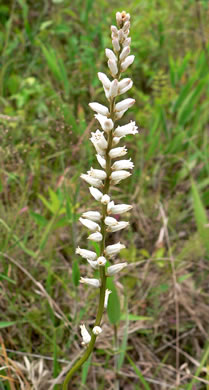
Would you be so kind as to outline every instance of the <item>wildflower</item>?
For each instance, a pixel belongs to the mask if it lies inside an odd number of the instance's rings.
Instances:
[[[91,339],[91,337],[84,324],[80,325],[82,340],[83,338],[82,345],[86,345],[89,344],[89,343]]]
[[[105,295],[104,308],[107,308],[108,304],[109,295],[113,292],[112,291],[108,289],[105,290]]]
[[[97,222],[101,220],[101,214],[97,211],[89,211],[84,213],[83,212],[82,217],[83,217],[91,220]]]
[[[123,263],[121,263],[108,267],[106,272],[107,274],[107,276],[112,276],[119,272],[124,268],[127,266],[127,262]]]
[[[76,254],[78,254],[82,256],[82,257],[86,259],[95,260],[97,256],[95,252],[89,250],[83,249],[82,249],[78,247],[76,250]]]
[[[125,247],[125,245],[124,245],[119,242],[116,244],[110,245],[105,248],[105,254],[110,257],[112,257],[119,253],[121,249],[124,249]]]
[[[102,333],[102,328],[98,326],[95,326],[92,331],[94,333],[92,334],[98,335]]]
[[[86,227],[90,230],[95,231],[100,231],[101,229],[99,225],[93,221],[89,220],[90,219],[79,218],[79,221]]]
[[[97,242],[98,242],[102,241],[103,237],[101,233],[97,232],[94,232],[96,233],[91,233],[93,234],[89,235],[87,239]]]
[[[81,277],[80,282],[81,283],[89,285],[93,287],[97,287],[96,288],[100,287],[101,283],[100,280],[91,278],[85,278]]]

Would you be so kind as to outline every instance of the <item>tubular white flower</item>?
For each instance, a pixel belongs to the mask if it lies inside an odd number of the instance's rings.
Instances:
[[[130,38],[126,38],[122,44],[123,47],[130,46],[131,44],[131,38],[129,37]]]
[[[108,61],[108,66],[113,77],[117,75],[118,71],[118,69],[116,61],[115,61],[111,59],[109,60]],[[106,115],[108,114],[103,114]]]
[[[81,174],[81,176],[80,177],[85,181],[92,186],[99,188],[103,186],[103,184],[101,180],[94,178],[86,174]]]
[[[112,50],[111,50],[107,48],[106,47],[105,51],[107,58],[112,60],[116,62],[117,62],[117,58]]]
[[[126,57],[124,61],[122,62],[121,66],[121,70],[124,71],[132,64],[135,58],[135,56],[133,55],[129,55],[131,56]]]
[[[121,250],[125,248],[125,245],[124,245],[119,242],[116,244],[110,245],[105,248],[105,254],[110,257],[112,257],[119,253],[120,251]]]
[[[106,272],[107,276],[112,276],[119,272],[124,268],[127,266],[127,262],[123,263],[121,263],[108,267]]]
[[[98,269],[98,266],[97,261],[94,261],[87,259],[87,261],[92,268],[94,269]]]
[[[120,59],[120,61],[126,60],[125,59],[130,53],[130,47],[129,46],[125,46],[122,51],[119,57]]]
[[[122,29],[121,28],[118,32],[119,43],[120,41],[122,43],[125,38],[125,37],[124,33]]]
[[[84,212],[82,215],[83,218],[86,218],[91,220],[97,222],[101,220],[101,214],[97,211],[87,211],[89,212]]]
[[[107,74],[101,73],[103,72],[98,72],[98,77],[101,82],[102,83],[104,88],[109,89],[111,84],[111,82],[106,75]]]
[[[128,98],[124,100],[123,100],[115,105],[115,110],[118,111],[122,111],[126,110],[132,106],[135,102],[135,99]]]
[[[111,27],[111,31],[114,36],[117,37],[118,37],[118,30],[116,26],[112,25]]]
[[[98,326],[95,326],[92,331],[95,336],[96,334],[96,336],[102,333],[102,328]]]
[[[118,137],[122,137],[127,135],[132,134],[134,135],[138,133],[137,128],[139,127],[135,126],[135,122],[132,122],[131,120],[131,122],[123,126],[119,126],[115,129],[114,134],[114,136]]]
[[[108,226],[107,230],[106,228],[107,232],[115,232],[121,230],[125,228],[129,225],[129,222],[122,221],[118,221],[116,225]]]
[[[115,119],[117,120],[121,119],[124,114],[127,110],[128,108],[125,110],[116,112],[115,115]]]
[[[113,201],[109,203],[108,204],[107,208],[108,214],[122,214],[127,212],[133,208],[133,206],[125,204],[123,204],[115,205]]]
[[[134,165],[130,158],[129,160],[121,160],[114,162],[114,163],[111,168],[113,169],[111,170],[118,170],[129,169],[133,169],[134,167]]]
[[[107,260],[106,259],[104,256],[101,256],[97,258],[97,265],[100,266],[105,266]]]
[[[80,283],[86,284],[96,288],[100,287],[101,283],[99,279],[87,278],[85,278],[81,277],[80,279]]]
[[[98,162],[104,170],[106,167],[106,161],[101,155],[97,154],[96,157]]]
[[[79,221],[86,227],[90,230],[93,231],[100,231],[101,229],[99,225],[97,223],[87,219],[81,218],[79,218]]]
[[[117,37],[113,37],[112,41],[113,47],[116,53],[118,53],[120,50],[120,46],[119,41]]]
[[[103,196],[101,200],[101,203],[105,205],[107,205],[110,201],[110,196],[106,194],[104,195]]]
[[[95,260],[97,258],[97,254],[94,252],[89,250],[83,249],[82,250],[79,246],[76,250],[76,254],[78,254],[84,258],[86,259]]]
[[[99,131],[101,130],[96,130],[96,131],[94,134],[92,131],[90,140],[96,148],[97,145],[99,148],[100,149],[106,149],[107,147],[107,141],[104,136],[104,132]]]
[[[128,91],[128,90],[132,88],[133,84],[132,80],[128,78],[126,78],[124,79],[119,82],[118,93],[119,95],[124,93]]]
[[[86,345],[89,344],[89,343],[91,339],[91,337],[84,324],[80,325],[82,340],[83,338],[82,345]]]
[[[122,29],[124,32],[124,33],[129,34],[130,24],[130,22],[128,21],[126,21],[123,26]]]
[[[122,22],[123,24],[121,12],[117,12],[116,15],[116,20],[119,28],[120,26],[121,28]]]
[[[108,289],[107,290],[106,288],[105,293],[104,308],[107,308],[108,304],[109,295],[113,292],[112,291]]]
[[[90,168],[90,171],[87,172],[89,176],[96,178],[96,179],[105,180],[107,176],[106,172],[102,170]]]
[[[91,102],[93,103],[89,103],[90,108],[94,111],[96,111],[96,112],[106,116],[109,114],[109,111],[107,107],[101,104],[96,102]]]
[[[113,98],[113,97],[117,96],[118,92],[118,80],[116,79],[114,79],[111,84],[109,92],[109,98]]]
[[[91,194],[94,198],[95,200],[100,201],[102,199],[103,195],[103,193],[96,188],[92,187],[90,187],[89,190]]]
[[[116,158],[124,156],[127,152],[127,150],[125,146],[121,147],[119,147],[111,149],[109,152],[109,156],[112,158]]]
[[[110,180],[116,181],[117,181],[117,182],[127,178],[132,175],[131,174],[131,173],[127,171],[123,170],[120,170],[112,172],[110,178],[112,179]]]
[[[104,221],[107,226],[114,226],[118,224],[118,222],[115,218],[107,216]]]
[[[90,240],[97,242],[98,242],[102,241],[103,237],[101,233],[97,232],[94,233],[90,234],[92,235],[89,235],[87,239]]]
[[[114,127],[112,119],[106,117],[106,116],[99,114],[95,114],[95,117],[99,122],[102,128],[105,132],[109,132],[111,129],[112,131],[113,125]],[[109,93],[108,94],[109,96]]]
[[[112,145],[115,146],[120,142],[121,138],[124,138],[122,137],[113,137]]]

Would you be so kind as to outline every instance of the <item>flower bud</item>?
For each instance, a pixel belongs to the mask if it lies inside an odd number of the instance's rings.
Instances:
[[[102,114],[100,115],[105,115],[105,116],[109,115],[109,111],[107,107],[101,104],[96,102],[91,102],[93,103],[89,103],[90,108],[98,113]]]
[[[121,263],[108,267],[106,273],[107,276],[112,276],[119,272],[124,268],[127,266],[127,262],[123,263]]]
[[[117,24],[119,28],[122,27],[123,22],[122,19],[121,12],[117,12],[116,14],[116,18]]]
[[[93,261],[89,259],[87,259],[87,261],[92,268],[94,269],[98,269],[98,266],[97,261]]]
[[[115,110],[117,111],[121,111],[126,110],[132,106],[135,102],[135,99],[134,99],[129,98],[125,99],[115,105]]]
[[[107,58],[116,62],[117,62],[117,58],[112,50],[111,50],[107,48],[106,47],[105,51]]]
[[[111,27],[111,31],[114,36],[114,37],[118,37],[118,30],[116,26],[112,25]]]
[[[110,245],[105,248],[105,254],[110,257],[112,257],[119,253],[120,251],[121,250],[125,248],[125,245],[124,245],[119,242],[116,244]]]
[[[86,218],[91,220],[97,222],[101,220],[101,214],[97,211],[87,211],[89,212],[84,212],[82,215],[83,218]]]
[[[131,44],[131,38],[129,37],[130,38],[126,38],[123,43],[122,46],[124,47],[132,45]]]
[[[102,328],[98,326],[95,326],[92,331],[95,336],[96,334],[96,336],[102,333]]]
[[[82,340],[83,338],[82,345],[86,345],[89,344],[90,340],[91,342],[91,337],[84,324],[80,325]]]
[[[92,187],[90,187],[89,190],[91,194],[94,198],[95,200],[100,201],[102,199],[103,195],[103,193],[96,188]]]
[[[123,156],[127,153],[127,150],[125,146],[121,147],[119,147],[111,149],[109,152],[109,156],[112,158],[117,158]]]
[[[108,300],[109,296],[112,292],[111,290],[107,289],[106,288],[105,293],[104,308],[107,308],[108,304]]]
[[[133,55],[131,55],[125,58],[125,59],[121,64],[121,71],[125,71],[133,62],[135,58],[135,56]]]
[[[115,205],[113,201],[108,204],[107,210],[109,214],[122,214],[126,212],[127,212],[133,208],[133,206],[125,204],[123,204]]]
[[[80,279],[80,283],[86,284],[96,288],[100,287],[101,284],[100,280],[91,278],[85,278],[81,277]]]
[[[114,126],[112,119],[108,118],[107,117],[100,114],[95,114],[95,117],[99,122],[102,128],[105,132],[109,132]],[[110,94],[110,93],[109,91],[108,94],[108,98]],[[111,84],[112,86],[112,83]]]
[[[120,57],[119,57],[121,62],[125,60],[125,59],[130,53],[130,48],[129,46],[125,46],[122,51],[120,55]]]
[[[93,231],[100,231],[101,229],[99,225],[93,221],[87,219],[81,218],[79,218],[79,221],[86,227],[90,230]]]
[[[115,232],[121,230],[125,228],[129,225],[129,222],[122,221],[118,221],[116,225],[108,226],[107,230],[106,228],[107,232]]]
[[[105,266],[107,260],[106,259],[104,256],[101,256],[97,258],[97,262],[98,266]]]
[[[97,179],[85,174],[81,174],[81,176],[80,177],[89,184],[93,186],[99,188],[103,186],[101,185],[103,185],[101,180]]]
[[[110,180],[116,181],[117,181],[117,182],[127,178],[131,175],[131,173],[127,171],[123,170],[120,170],[112,172],[110,178],[112,179]]]
[[[107,75],[101,72],[98,72],[98,77],[101,82],[102,83],[104,88],[109,89],[110,87],[111,82],[107,76],[105,76]]]
[[[120,50],[120,46],[118,38],[113,38],[112,41],[113,47],[115,52],[118,53]]]
[[[105,180],[107,176],[106,172],[102,170],[96,169],[91,168],[90,171],[87,172],[89,176],[102,180]]]
[[[111,170],[118,170],[129,169],[133,169],[134,167],[134,165],[130,158],[129,160],[121,160],[117,161],[113,164],[111,168],[113,169]]]
[[[101,233],[97,232],[94,232],[96,233],[91,233],[93,234],[89,235],[87,239],[97,242],[98,242],[102,241],[103,237]]]
[[[116,61],[112,60],[108,60],[108,66],[113,77],[117,75],[118,71],[118,69]],[[104,114],[102,115],[106,115],[108,114]],[[97,112],[99,112],[98,110]]]
[[[129,78],[125,78],[119,82],[118,89],[118,93],[119,95],[124,93],[128,91],[131,87],[132,89],[133,84],[132,80]]]
[[[111,82],[111,86],[109,92],[109,98],[113,98],[113,97],[117,96],[118,92],[118,81],[119,80],[115,79]]]
[[[104,221],[107,226],[113,226],[118,224],[118,222],[115,218],[107,216]]]
[[[110,201],[110,196],[106,194],[104,195],[103,196],[101,200],[101,203],[105,205],[107,205]]]
[[[86,259],[95,260],[97,256],[95,252],[89,250],[83,249],[82,249],[78,247],[76,250],[76,254],[78,254],[84,258]]]
[[[96,157],[98,162],[104,170],[106,167],[106,161],[101,155],[97,154]]]
[[[139,127],[135,126],[135,122],[132,122],[132,121],[126,125],[122,126],[118,126],[115,130],[114,132],[114,136],[118,137],[122,137],[130,134],[134,135],[138,133],[137,128]]]

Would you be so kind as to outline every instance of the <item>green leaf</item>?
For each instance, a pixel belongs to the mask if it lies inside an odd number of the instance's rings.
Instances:
[[[92,354],[91,354],[87,360],[83,365],[82,368],[81,381],[82,385],[85,385],[89,369],[89,368],[91,364]]]
[[[72,268],[72,279],[75,286],[78,286],[79,285],[80,273],[79,267],[78,265],[78,261],[75,260],[73,263]]]
[[[129,361],[135,372],[139,378],[139,379],[144,387],[145,390],[151,390],[151,389],[148,383],[143,376],[140,370],[139,369],[132,360],[127,353],[126,356]]]
[[[0,329],[12,326],[17,322],[10,322],[4,321],[0,321]]]
[[[114,278],[110,278],[110,276],[107,280],[107,288],[111,290],[112,292],[109,297],[107,311],[110,323],[114,325],[118,324],[120,320],[121,313],[120,312],[120,302],[114,282]]]
[[[192,193],[193,201],[194,213],[198,231],[199,233],[200,238],[208,254],[209,254],[209,227],[207,227],[209,223],[206,211],[202,202],[200,196],[196,183],[192,180]]]
[[[128,320],[131,321],[150,321],[154,319],[151,317],[141,316],[130,314],[128,314]],[[127,316],[127,315],[123,313],[121,317],[121,320],[126,320]]]

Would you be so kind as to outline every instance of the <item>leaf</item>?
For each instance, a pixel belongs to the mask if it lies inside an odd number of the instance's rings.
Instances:
[[[107,288],[111,290],[112,292],[109,297],[107,311],[110,323],[114,325],[116,325],[118,322],[119,324],[121,314],[120,311],[120,302],[114,282],[114,278],[110,278],[110,276],[107,280]]]
[[[0,321],[0,329],[12,326],[17,322],[12,322]]]
[[[92,354],[90,354],[89,358],[87,360],[83,365],[82,368],[81,381],[82,385],[85,385],[89,369],[89,368],[91,364]]]
[[[45,217],[44,217],[40,214],[36,213],[32,211],[30,211],[30,215],[39,226],[44,227],[46,226],[48,222]]]
[[[200,196],[196,183],[192,180],[192,193],[193,201],[194,213],[198,231],[199,233],[200,238],[208,254],[209,254],[209,227],[207,227],[209,222],[207,216],[206,211],[202,202]]]
[[[120,348],[120,352],[117,361],[117,370],[119,371],[121,368],[123,364],[126,352],[127,343],[128,339],[128,332],[129,320],[129,316],[128,311],[125,312],[123,316],[125,317],[126,322],[125,326],[124,331],[122,342]]]
[[[148,383],[143,376],[140,370],[139,369],[132,360],[127,353],[126,356],[129,361],[135,372],[139,378],[139,379],[144,387],[145,390],[151,390],[151,389]]]
[[[73,263],[72,268],[72,277],[73,283],[76,287],[77,286],[79,285],[80,273],[79,267],[78,265],[78,261],[75,260]]]
[[[131,321],[150,321],[154,319],[151,317],[141,316],[130,314],[128,314],[128,320]],[[121,319],[121,320],[125,320],[127,318],[126,314],[122,314]]]

